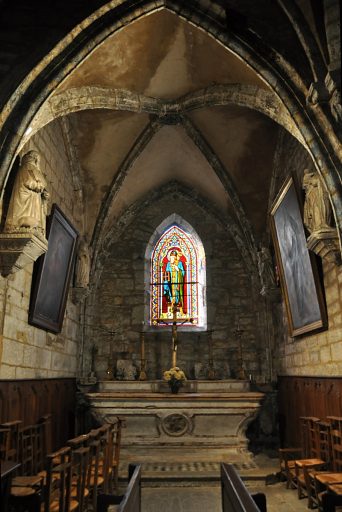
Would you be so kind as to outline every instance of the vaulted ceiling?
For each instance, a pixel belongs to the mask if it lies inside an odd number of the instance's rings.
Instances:
[[[146,17],[111,36],[97,49],[57,88],[51,101],[55,101],[72,91],[76,96],[101,90],[104,97],[104,106],[110,105],[111,96],[121,94],[124,100],[119,110],[108,108],[87,108],[67,115],[72,143],[76,149],[80,164],[86,208],[88,235],[90,239],[102,207],[106,209],[105,219],[108,226],[122,215],[130,205],[146,196],[149,192],[173,180],[188,186],[226,214],[237,220],[242,216],[251,223],[256,236],[264,230],[266,221],[268,194],[278,130],[278,125],[255,107],[255,95],[260,94],[272,94],[257,74],[208,35],[164,9]],[[250,96],[243,106],[231,98],[238,91]],[[139,103],[145,102],[145,106],[130,106],[129,100],[133,93]],[[197,96],[201,97],[196,101],[190,101]],[[107,196],[112,191],[111,200]],[[125,110],[125,98],[128,106]]]
[[[194,198],[198,194],[218,209],[223,215],[232,218],[250,240],[261,238],[267,223],[268,197],[278,136],[281,130],[286,129],[304,144],[301,134],[285,106],[258,73],[209,34],[164,7],[111,33],[73,68],[57,86],[32,120],[30,129],[35,132],[49,122],[60,123],[72,148],[71,154],[77,161],[85,206],[85,228],[88,239],[94,239],[95,231],[107,229],[133,204],[168,182],[177,181],[193,190]],[[226,26],[248,33],[246,38],[253,36],[285,69],[302,70],[302,76],[311,77],[310,64],[293,26],[278,2],[258,1],[258,11],[252,1],[225,2]],[[297,6],[320,44],[320,39],[309,1],[301,0]],[[278,30],[269,30],[276,18]]]

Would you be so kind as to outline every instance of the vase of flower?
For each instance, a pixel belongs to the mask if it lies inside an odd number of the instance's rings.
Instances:
[[[170,390],[171,388],[171,393],[176,394],[177,394],[182,385],[182,381],[174,379],[171,379],[169,382]]]
[[[173,394],[177,394],[179,390],[183,384],[183,381],[187,379],[183,371],[178,367],[174,367],[169,370],[164,372],[163,376],[166,381],[168,382],[170,389]]]

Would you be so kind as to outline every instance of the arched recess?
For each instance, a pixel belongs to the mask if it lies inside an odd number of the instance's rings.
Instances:
[[[205,253],[202,241],[192,226],[179,215],[174,213],[166,218],[155,230],[147,245],[145,255],[145,291],[148,298],[145,311],[145,319],[151,327],[162,327],[173,319],[173,305],[177,305],[177,319],[190,330],[205,330],[207,325],[206,304],[206,270]]]
[[[252,280],[259,283],[259,276],[254,262],[238,227],[235,220],[228,214],[224,214],[212,203],[205,197],[198,193],[194,197],[194,190],[191,188],[177,181],[173,181],[153,190],[148,194],[128,207],[123,215],[118,219],[113,219],[107,229],[102,231],[96,246],[97,248],[96,254],[92,260],[91,283],[91,289],[95,292],[102,270],[106,263],[106,259],[111,244],[116,243],[130,224],[150,205],[159,201],[163,197],[176,195],[182,198],[186,201],[193,202],[194,199],[203,212],[203,214],[215,219],[231,235],[233,239],[242,261]]]
[[[0,114],[2,129],[0,133],[0,180],[4,184],[18,151],[21,140],[38,110],[63,80],[92,52],[110,35],[142,17],[164,8],[198,27],[237,56],[256,72],[268,85],[282,102],[304,139],[315,166],[323,179],[329,192],[338,228],[341,229],[342,207],[340,167],[341,161],[340,142],[331,123],[322,108],[316,104],[314,109],[305,104],[308,91],[300,76],[285,58],[273,49],[266,53],[259,40],[250,40],[254,37],[250,32],[247,39],[245,32],[233,27],[227,30],[225,9],[216,1],[208,8],[207,0],[201,0],[188,6],[180,0],[158,0],[152,3],[148,0],[144,0],[137,5],[133,0],[112,0],[100,8],[73,29],[32,71],[13,93]]]

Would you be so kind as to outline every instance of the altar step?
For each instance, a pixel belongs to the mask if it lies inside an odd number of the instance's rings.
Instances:
[[[214,461],[203,461],[183,462],[179,463],[175,462],[160,462],[160,463],[144,461],[140,461],[142,468],[142,484],[148,486],[158,486],[161,482],[165,483],[181,485],[190,485],[199,482],[220,482],[220,462]],[[242,479],[246,481],[261,481],[265,482],[269,478],[276,475],[278,468],[278,460],[257,456],[256,458],[245,462],[237,462],[233,463]],[[123,478],[127,471],[127,462],[120,463],[120,469],[119,473]]]

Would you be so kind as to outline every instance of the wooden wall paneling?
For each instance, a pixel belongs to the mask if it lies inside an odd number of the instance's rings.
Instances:
[[[0,423],[15,420],[22,420],[24,425],[34,424],[43,416],[47,414],[51,414],[51,434],[50,445],[52,449],[56,449],[64,445],[67,440],[74,435],[74,419],[76,388],[76,384],[75,379],[64,378],[66,379],[32,379],[12,381],[0,381]]]
[[[302,416],[314,416],[323,419],[330,415],[335,416],[342,416],[342,378],[336,377],[297,377],[286,376],[278,378],[279,423],[280,425],[280,440],[282,446],[301,446],[299,419]]]
[[[0,388],[0,419],[4,417],[5,417],[5,408],[6,404],[5,397],[4,389]]]
[[[37,391],[37,387],[40,387],[39,383],[31,382],[26,386],[24,388],[24,416],[23,420],[25,424],[35,423],[39,418],[38,413],[38,406],[37,402],[38,400]],[[36,420],[33,419],[36,418]]]
[[[19,420],[17,419],[22,419],[24,409],[23,404],[23,387],[18,385],[15,383],[10,383],[9,388],[9,394],[11,398],[7,414],[8,416],[8,421]]]

